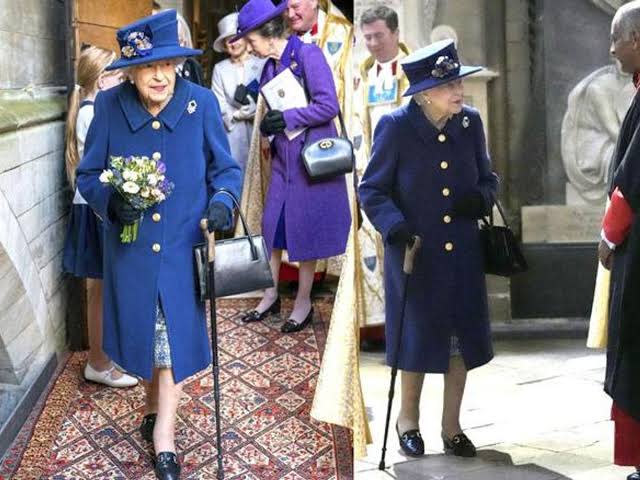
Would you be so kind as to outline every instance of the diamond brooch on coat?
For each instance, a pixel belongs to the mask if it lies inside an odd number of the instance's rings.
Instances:
[[[470,123],[470,121],[468,117],[466,116],[464,116],[462,120],[462,125],[465,129],[469,127]]]
[[[196,111],[197,107],[197,104],[195,100],[191,100],[188,104],[187,108],[187,112],[190,114],[192,114]]]

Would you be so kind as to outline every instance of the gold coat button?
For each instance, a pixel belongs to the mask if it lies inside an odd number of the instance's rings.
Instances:
[[[447,169],[449,165],[448,162],[444,161],[443,160],[440,164],[441,169],[443,169],[443,170]]]
[[[152,250],[156,253],[160,252],[161,248],[160,244],[156,243],[155,242],[152,246]]]
[[[454,246],[452,242],[449,242],[445,243],[445,250],[449,252],[451,252],[453,250]]]
[[[447,137],[446,136],[446,135],[442,133],[438,135],[438,140],[440,143],[444,143],[445,142]]]
[[[442,190],[442,194],[444,197],[448,197],[450,194],[450,190],[449,188],[445,188]]]
[[[156,120],[152,122],[152,128],[155,130],[159,130],[161,126],[161,123],[158,121]]]
[[[450,215],[446,215],[443,217],[443,221],[446,225],[447,224],[451,223],[452,219]]]
[[[157,212],[152,215],[152,220],[157,223],[158,222],[161,220],[161,215]]]
[[[162,156],[160,152],[154,152],[152,155],[153,160],[159,161],[160,160]]]

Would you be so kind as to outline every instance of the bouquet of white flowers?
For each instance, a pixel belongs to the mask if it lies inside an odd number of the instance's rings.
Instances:
[[[99,178],[103,184],[110,185],[128,202],[135,208],[143,212],[154,205],[163,201],[170,195],[174,188],[174,184],[165,179],[166,166],[163,162],[154,160],[144,156],[115,157],[111,155],[110,162],[111,168],[103,171]],[[132,224],[124,226],[120,236],[122,243],[130,243],[136,240],[141,219]]]

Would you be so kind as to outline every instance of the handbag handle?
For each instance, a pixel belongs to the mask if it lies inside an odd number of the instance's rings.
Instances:
[[[500,216],[505,227],[510,228],[503,208],[500,202],[496,197],[492,195],[491,198],[493,202],[497,208]],[[489,214],[489,219],[488,223],[484,215],[482,218],[483,223],[490,226],[494,226],[494,221],[493,208],[491,208]]]
[[[225,188],[221,188],[215,191],[214,196],[219,193],[225,194],[231,198],[234,205],[237,210],[243,227],[244,233],[250,243],[251,247],[252,260],[254,261],[258,260],[258,255],[257,248],[254,242],[252,234],[249,229],[248,225],[244,216],[241,210],[240,205],[235,195],[231,192]]]

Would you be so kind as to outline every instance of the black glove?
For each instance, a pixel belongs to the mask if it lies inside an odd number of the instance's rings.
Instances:
[[[413,242],[413,234],[407,223],[403,221],[393,226],[388,234],[387,239],[389,244],[394,245],[405,245]]]
[[[117,221],[123,225],[130,225],[136,222],[141,217],[141,211],[134,207],[118,193],[113,193],[109,199],[108,208],[108,212],[109,216],[112,220]]]
[[[248,90],[246,86],[242,84],[239,84],[236,89],[234,95],[234,100],[240,104],[243,105],[249,105],[250,102],[248,98]]]
[[[224,229],[229,223],[231,213],[228,207],[222,202],[216,201],[210,205],[207,211],[208,229],[210,233],[214,231],[220,231]]]
[[[268,136],[283,132],[285,130],[286,124],[282,112],[277,110],[269,110],[263,119],[260,124],[260,130],[263,135]]]
[[[487,205],[482,195],[478,190],[459,197],[453,201],[453,213],[457,216],[475,219],[481,218],[489,213]]]

